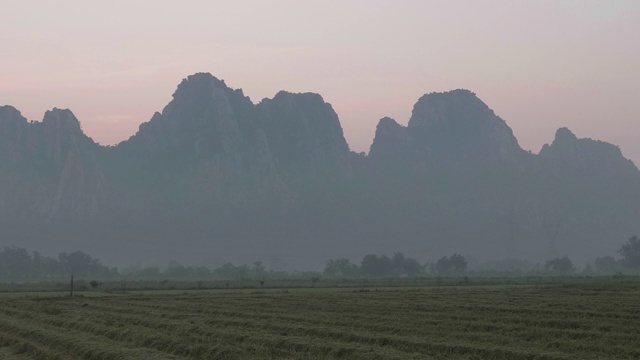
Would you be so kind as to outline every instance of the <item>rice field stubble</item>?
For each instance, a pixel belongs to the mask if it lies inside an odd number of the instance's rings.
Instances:
[[[38,359],[369,359],[640,359],[640,286],[623,286],[579,284],[574,286],[456,287],[355,289],[247,290],[219,291],[156,295],[152,293],[135,295],[94,297],[20,298],[0,298],[0,358],[11,360]]]

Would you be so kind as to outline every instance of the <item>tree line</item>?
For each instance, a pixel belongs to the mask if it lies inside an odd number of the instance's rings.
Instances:
[[[109,278],[118,276],[118,272],[117,268],[111,268],[102,264],[96,259],[81,251],[77,251],[69,253],[63,252],[56,257],[44,256],[37,251],[29,252],[26,249],[14,247],[4,247],[0,252],[0,279],[7,280],[29,280],[58,279],[72,274],[79,277],[90,278]]]
[[[445,256],[434,263],[420,264],[415,258],[405,257],[402,252],[397,252],[392,256],[383,255],[381,256],[371,254],[364,256],[359,265],[353,263],[347,258],[332,259],[327,262],[323,271],[323,275],[329,277],[340,277],[344,278],[367,277],[377,278],[392,277],[410,277],[431,274],[448,275],[463,274],[467,269],[467,263],[464,257],[458,254],[454,254],[449,257]]]
[[[136,279],[182,279],[203,280],[213,278],[227,280],[243,280],[254,279],[258,280],[267,279],[308,278],[318,276],[317,272],[309,272],[292,271],[294,272],[268,270],[261,261],[256,261],[251,264],[237,265],[230,263],[226,263],[216,268],[211,268],[203,266],[187,266],[175,263],[171,264],[164,270],[156,266],[145,267],[135,266],[126,268],[121,272],[124,277]]]
[[[188,279],[201,280],[214,278],[231,280],[256,279],[314,278],[318,277],[337,278],[381,278],[427,276],[448,276],[469,275],[475,272],[468,270],[468,263],[464,256],[457,254],[442,257],[436,261],[422,264],[398,251],[391,256],[370,254],[363,257],[359,263],[354,263],[348,258],[328,259],[322,272],[279,271],[269,270],[259,261],[244,265],[235,265],[229,262],[214,269],[202,266],[186,266],[174,263],[163,269],[156,266],[132,266],[122,270],[104,265],[97,259],[81,251],[59,253],[57,257],[45,256],[36,251],[30,252],[23,248],[5,247],[0,250],[0,280],[9,281],[28,281],[54,279],[60,279],[71,275],[86,279]],[[598,257],[582,271],[587,276],[592,273],[611,274],[627,271],[640,272],[640,238],[632,235],[618,251],[620,258],[609,256]],[[559,275],[571,275],[576,273],[576,268],[568,256],[547,260],[541,274]]]
[[[592,273],[605,274],[609,274],[620,273],[624,271],[630,271],[635,272],[640,271],[640,239],[636,236],[632,236],[624,243],[618,251],[620,258],[616,258],[612,256],[608,256],[596,257],[592,264],[587,264],[582,272],[587,275]],[[568,275],[575,273],[576,269],[569,257],[565,256],[564,257],[553,259],[546,262],[545,269],[550,270],[557,274]]]

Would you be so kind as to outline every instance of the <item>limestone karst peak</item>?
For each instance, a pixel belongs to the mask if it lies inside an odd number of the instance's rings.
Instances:
[[[60,128],[58,129],[73,131],[81,131],[81,126],[79,120],[75,116],[69,109],[65,109],[53,108],[54,109],[45,112],[44,117],[42,123],[47,127]]]
[[[556,132],[554,142],[555,142],[576,141],[577,139],[576,135],[569,129],[565,127],[560,127]]]

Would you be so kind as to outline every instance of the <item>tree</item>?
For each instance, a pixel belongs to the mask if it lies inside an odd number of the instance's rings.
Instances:
[[[350,262],[350,260],[345,258],[334,259],[328,260],[326,264],[323,272],[325,276],[334,277],[355,277],[359,270],[357,265]]]
[[[458,272],[462,272],[466,270],[467,268],[467,262],[465,258],[461,255],[456,253],[451,256],[449,260],[454,271]]]
[[[378,277],[389,276],[391,269],[391,259],[387,256],[384,255],[379,257],[376,255],[366,255],[362,260],[360,268],[363,274],[373,277]]]
[[[81,251],[77,251],[70,254],[66,253],[62,253],[56,258],[41,255],[38,251],[34,251],[31,255],[25,248],[5,247],[0,250],[0,279],[20,280],[29,279],[42,279],[64,277],[68,275],[85,276],[110,277],[117,276],[118,272],[116,268],[111,269],[99,263],[98,260]]]
[[[141,278],[156,279],[160,278],[160,268],[156,266],[148,266],[150,267],[140,268],[133,274],[136,277]]]
[[[59,260],[66,269],[69,275],[75,275],[79,277],[97,274],[98,275],[107,275],[110,270],[89,255],[81,251],[76,251],[68,254],[64,253],[59,254]]]
[[[465,258],[461,255],[456,253],[449,257],[444,256],[437,261],[435,265],[435,269],[438,273],[443,274],[451,273],[452,272],[457,273],[461,273],[467,270],[467,263]]]
[[[164,273],[165,276],[172,279],[184,279],[193,278],[193,268],[189,266],[185,266],[175,263],[174,264],[170,264],[167,268]]]
[[[32,252],[31,270],[31,274],[32,278],[43,278],[48,275],[45,271],[44,264],[44,260],[42,256],[38,251],[33,251],[35,252]]]
[[[250,269],[247,265],[236,266],[231,263],[227,263],[214,270],[214,273],[218,276],[224,279],[244,279],[249,277],[249,273]]]
[[[263,278],[267,276],[268,275],[265,267],[261,261],[255,261],[252,268],[251,269],[251,273],[253,278]]]
[[[547,261],[545,265],[545,269],[550,270],[558,274],[563,275],[567,275],[571,274],[576,270],[571,260],[566,256],[554,259]]]
[[[438,273],[442,274],[450,272],[451,266],[451,264],[448,257],[444,256],[438,260],[435,265],[435,269]]]
[[[30,275],[32,264],[32,258],[26,249],[11,247],[4,247],[3,251],[0,254],[0,270],[2,277],[10,279],[27,279]]]
[[[206,267],[202,266],[198,266],[193,269],[194,273],[194,276],[199,279],[207,279],[211,277],[212,273],[210,269]]]
[[[416,276],[421,272],[422,268],[418,261],[412,258],[408,258],[404,256],[401,252],[396,252],[393,256],[391,260],[392,268],[392,273],[395,275],[399,275]]]
[[[622,257],[621,262],[624,267],[631,268],[640,268],[640,240],[637,236],[633,236],[626,241],[618,252]]]

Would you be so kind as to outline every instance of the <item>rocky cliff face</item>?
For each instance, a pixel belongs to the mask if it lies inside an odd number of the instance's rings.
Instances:
[[[387,173],[387,175],[396,175],[411,172],[417,168],[420,169],[425,167],[426,161],[426,154],[422,153],[414,143],[410,131],[405,127],[399,124],[393,119],[386,117],[380,120],[376,128],[375,137],[370,149],[368,157],[372,165],[378,172]]]
[[[302,187],[309,188],[347,179],[351,176],[350,155],[337,115],[329,105],[317,94],[295,94],[280,92],[272,99],[265,99],[256,106],[239,90],[231,89],[222,81],[209,74],[196,74],[185,79],[178,87],[171,101],[161,113],[156,113],[149,122],[142,124],[137,134],[113,149],[114,155],[104,154],[114,174],[113,180],[120,191],[122,201],[135,208],[139,202],[156,201],[172,206],[183,203],[222,207],[226,205],[247,206],[262,201],[287,202],[299,195]],[[132,188],[128,184],[139,184]],[[127,170],[122,171],[123,163]]]
[[[607,180],[638,177],[640,174],[633,162],[625,158],[618,147],[608,143],[587,138],[579,139],[567,128],[559,128],[556,133],[555,138],[551,145],[545,144],[541,150],[538,157],[540,163],[547,168],[542,171],[551,171],[555,173],[567,173],[577,176]]]
[[[14,108],[6,106],[0,108],[0,178],[2,182],[0,189],[0,212],[5,216],[18,219],[38,217],[50,218],[89,217],[97,215],[106,201],[108,193],[103,171],[95,155],[99,146],[82,133],[79,122],[69,110],[54,109],[46,113],[42,122],[29,122]]]
[[[470,167],[475,162],[480,162],[482,166],[507,164],[520,167],[524,154],[511,130],[502,119],[498,116],[472,92],[465,90],[455,90],[444,93],[432,93],[421,97],[414,107],[408,127],[417,141],[429,152],[432,158],[445,162],[460,162]]]
[[[436,172],[448,171],[461,172],[471,172],[494,171],[498,168],[524,169],[529,166],[530,155],[521,149],[511,130],[504,121],[500,118],[469,90],[455,90],[444,93],[431,93],[420,98],[414,107],[411,118],[406,128],[387,118],[380,120],[370,154],[374,166],[381,166],[382,162],[394,166],[404,164],[410,168]]]
[[[547,202],[563,208],[564,213],[574,213],[578,211],[589,213],[591,217],[602,219],[612,217],[623,218],[635,212],[638,206],[640,183],[640,173],[634,164],[629,160],[624,158],[619,148],[608,143],[587,138],[579,139],[568,128],[560,128],[556,133],[554,141],[549,145],[544,145],[536,159],[536,165],[532,175],[540,185],[540,190],[535,192],[541,197],[547,196]],[[596,215],[599,211],[603,211],[600,215]]]
[[[260,114],[261,124],[264,128],[268,144],[279,174],[290,184],[297,186],[307,186],[311,183],[345,180],[352,176],[349,148],[347,144],[337,115],[330,104],[326,103],[321,96],[313,93],[295,94],[281,91],[272,99],[265,99],[256,107]]]
[[[196,74],[185,79],[178,87],[171,101],[161,113],[156,113],[150,121],[141,125],[138,133],[125,142],[118,145],[114,151],[127,159],[130,166],[139,169],[130,173],[133,177],[154,178],[165,182],[158,184],[160,193],[166,193],[164,187],[170,186],[193,202],[204,202],[217,201],[236,204],[247,203],[251,197],[261,197],[283,190],[283,185],[276,170],[273,157],[268,145],[264,130],[258,119],[258,114],[252,102],[239,90],[231,89],[222,81],[208,74]]]

